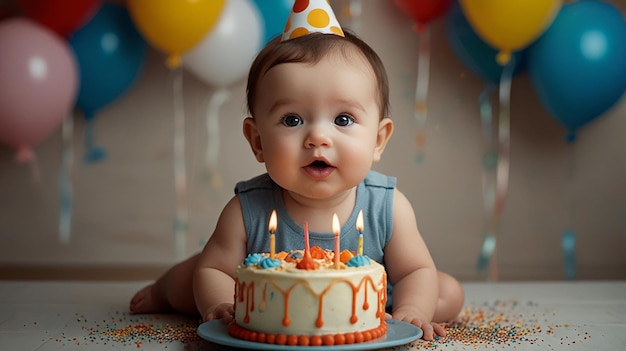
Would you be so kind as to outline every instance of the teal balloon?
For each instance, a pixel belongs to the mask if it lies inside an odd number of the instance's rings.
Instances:
[[[285,25],[293,7],[295,0],[253,0],[252,2],[255,4],[261,15],[264,25],[263,45],[264,45],[283,32]]]
[[[80,29],[71,36],[68,41],[76,56],[79,68],[79,91],[76,106],[84,112],[86,118],[92,118],[97,111],[115,100],[127,91],[139,75],[142,69],[146,54],[147,45],[135,27],[125,7],[108,3],[104,3],[94,17]]]
[[[484,81],[494,83],[499,83],[501,78],[504,67],[497,63],[495,58],[499,51],[493,48],[483,41],[475,32],[464,15],[458,2],[456,2],[449,11],[446,20],[446,30],[447,40],[455,56],[471,71]],[[513,73],[515,75],[524,70],[526,65],[524,51],[518,51],[513,53],[515,65]]]
[[[626,90],[626,23],[621,13],[612,5],[601,1],[591,0],[581,0],[562,7],[552,24],[544,33],[528,50],[528,68],[533,86],[541,102],[555,120],[570,130],[568,141],[574,141],[576,130],[599,117],[620,100]]]

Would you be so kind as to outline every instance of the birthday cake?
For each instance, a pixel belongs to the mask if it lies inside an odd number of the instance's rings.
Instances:
[[[320,346],[359,343],[376,339],[386,334],[387,330],[384,307],[387,299],[387,277],[383,266],[367,257],[344,249],[336,259],[334,251],[311,247],[310,249],[281,252],[271,255],[267,253],[250,254],[236,269],[235,302],[235,320],[228,328],[230,336],[246,340],[281,345]]]

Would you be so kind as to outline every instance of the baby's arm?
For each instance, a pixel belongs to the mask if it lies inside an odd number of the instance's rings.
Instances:
[[[214,232],[201,253],[195,273],[193,286],[196,305],[204,321],[215,319],[221,319],[225,322],[232,320],[234,291],[234,272],[237,265],[242,262],[246,254],[246,237],[239,200],[235,196],[224,208],[219,218]]]
[[[424,241],[418,230],[413,208],[407,199],[400,191],[396,190],[394,196],[393,233],[390,241],[385,250],[385,257],[386,269],[393,287],[393,318],[414,324],[423,329],[425,340],[431,340],[435,334],[442,335],[446,334],[439,325],[430,323],[435,313],[438,296],[438,289],[437,272],[434,262]]]

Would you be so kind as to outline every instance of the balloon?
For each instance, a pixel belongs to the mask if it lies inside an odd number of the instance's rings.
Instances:
[[[195,46],[213,26],[222,10],[225,0],[127,0],[127,6],[133,20],[145,39],[157,48],[169,54],[167,62],[169,68],[174,68],[180,66],[180,55]]]
[[[525,48],[538,38],[552,22],[561,6],[563,0],[459,0],[466,17],[478,35],[486,42],[499,51],[496,59],[499,64],[504,65],[509,61],[512,52]]]
[[[22,18],[7,19],[0,23],[0,75],[0,135],[0,141],[18,150],[18,161],[27,161],[32,157],[31,148],[44,140],[58,127],[71,110],[75,100],[78,85],[76,64],[70,48],[62,38],[46,28],[30,20]]]
[[[493,58],[497,54],[496,50],[484,42],[475,32],[465,17],[459,5],[455,4],[449,12],[446,22],[446,31],[448,42],[456,56],[461,60],[463,64],[484,81],[494,83],[499,83],[502,73],[504,67],[498,64]],[[525,51],[514,52],[515,64],[514,74],[521,72],[525,66]]]
[[[80,87],[76,104],[85,114],[87,118],[92,117],[95,112],[113,101],[123,94],[137,78],[142,68],[146,52],[146,43],[136,29],[127,11],[123,6],[105,3],[91,21],[73,35],[68,41],[71,46],[77,58],[80,74]]]
[[[246,76],[251,63],[261,47],[262,41],[262,22],[252,4],[247,0],[229,0],[223,10],[218,21],[214,27],[199,44],[183,56],[183,66],[207,84],[216,87],[227,87]]]
[[[417,23],[418,31],[431,21],[438,18],[446,13],[452,4],[452,0],[394,0],[395,5],[412,17]]]
[[[528,49],[528,68],[533,86],[540,100],[550,113],[552,117],[570,130],[569,140],[574,141],[576,130],[598,117],[618,102],[626,90],[626,24],[621,13],[612,5],[600,1],[582,0],[564,6],[550,27],[535,44]]]
[[[252,2],[255,4],[259,11],[263,20],[264,28],[263,32],[264,36],[263,41],[263,45],[264,45],[283,32],[285,26],[290,13],[295,1],[296,0],[273,0],[269,1],[265,0],[253,0]]]
[[[17,0],[17,2],[28,17],[63,36],[68,36],[90,20],[97,11],[100,5],[100,1],[96,0]]]

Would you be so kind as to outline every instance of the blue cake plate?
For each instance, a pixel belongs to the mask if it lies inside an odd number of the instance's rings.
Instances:
[[[378,339],[363,343],[329,346],[297,346],[279,345],[254,342],[238,339],[233,337],[228,334],[227,327],[219,320],[214,320],[203,323],[198,327],[198,333],[203,339],[220,345],[245,349],[264,350],[298,350],[319,351],[331,349],[334,351],[343,350],[371,350],[407,344],[419,338],[423,335],[423,331],[418,327],[409,323],[390,319],[391,320],[387,320],[388,328],[386,335]]]

